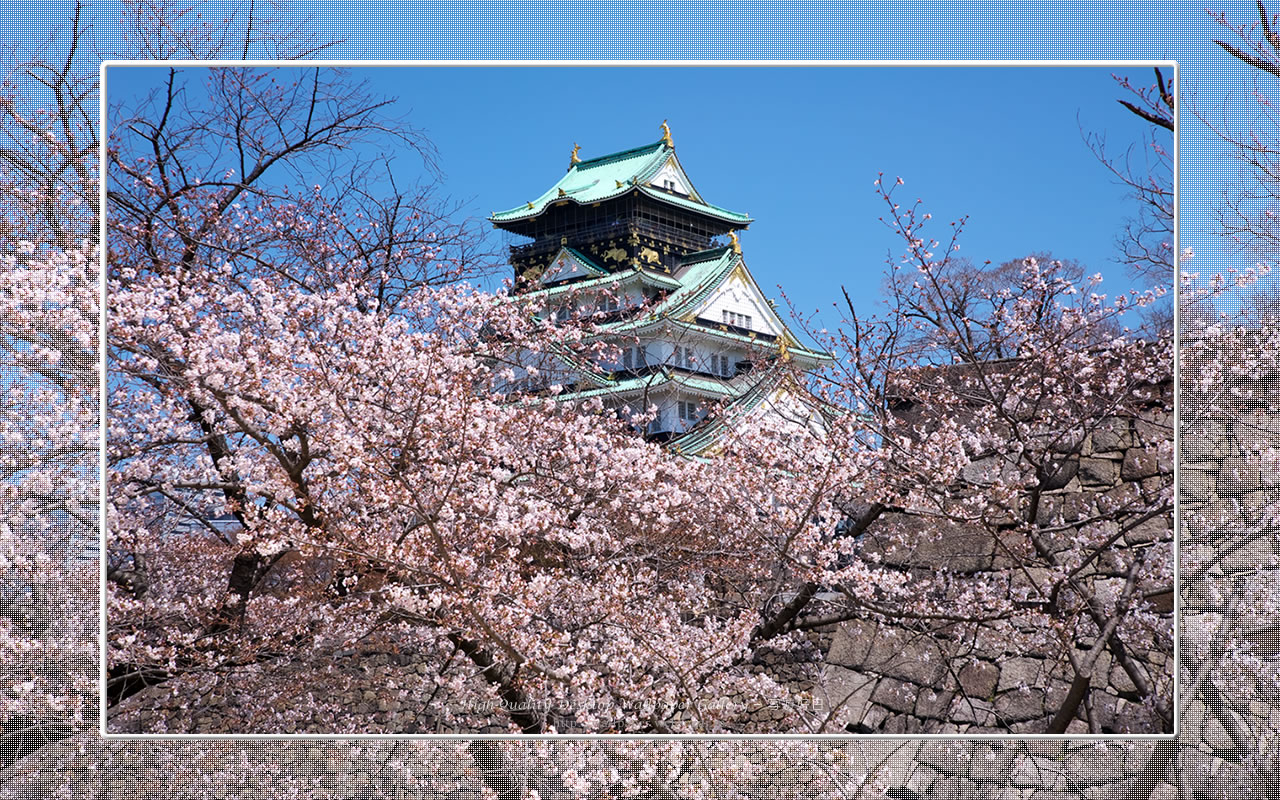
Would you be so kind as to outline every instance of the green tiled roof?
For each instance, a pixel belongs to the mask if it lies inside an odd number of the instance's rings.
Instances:
[[[607,395],[611,396],[653,389],[670,384],[719,398],[732,397],[735,389],[730,382],[711,377],[686,374],[665,367],[661,367],[648,374],[624,377],[597,387],[567,392],[557,396],[562,400],[575,400]]]
[[[646,315],[611,327],[612,331],[625,331],[641,328],[659,319],[676,317],[690,309],[718,287],[740,261],[740,257],[728,246],[686,256],[676,277],[680,286],[669,294]]]
[[[742,256],[731,247],[727,246],[692,254],[684,259],[681,269],[677,274],[680,286],[655,307],[649,314],[609,326],[610,332],[636,332],[662,324],[708,334],[741,343],[765,345],[764,341],[746,335],[692,322],[680,321],[679,317],[693,309],[717,288],[742,261]],[[795,356],[818,363],[833,360],[829,354],[800,345],[793,334],[791,339],[797,343],[789,345],[789,352]],[[785,330],[790,328],[779,318]]]
[[[665,275],[644,270],[634,270],[608,274],[598,277],[569,281],[542,288],[530,290],[517,295],[513,295],[514,299],[531,301],[539,299],[553,299],[568,295],[604,289],[615,286],[621,287],[636,283],[645,284],[669,290],[673,292],[681,288],[679,282]]]
[[[743,260],[729,245],[693,254],[685,258],[676,278],[648,271],[638,270],[573,281],[524,293],[516,297],[532,299],[554,299],[568,295],[639,282],[669,290],[669,294],[647,313],[602,326],[611,334],[640,333],[657,326],[675,327],[739,343],[772,346],[768,340],[693,322],[683,321],[678,318],[692,310],[717,288]],[[829,354],[800,345],[798,341],[789,345],[788,350],[794,357],[816,364],[833,359]]]
[[[755,344],[759,346],[776,347],[776,344],[760,339],[754,339],[750,336],[731,331],[722,330],[717,327],[682,321],[672,320],[669,325],[686,330],[710,334],[718,338],[722,338],[745,344]],[[798,344],[789,344],[787,349],[789,354],[795,357],[810,359],[816,362],[822,362],[835,360],[830,354],[822,351],[813,350]]]
[[[649,186],[647,182],[675,152],[664,139],[652,144],[572,164],[568,172],[553,186],[537,198],[507,211],[495,212],[489,220],[498,225],[537,217],[553,203],[565,199],[586,205],[618,197],[632,191],[638,191],[661,202],[707,215],[727,223],[744,226],[750,223],[750,217],[691,198],[686,198]]]
[[[573,259],[582,265],[585,270],[595,276],[603,276],[609,274],[607,270],[599,266],[589,257],[575,248],[563,246],[561,252],[566,253]],[[555,261],[560,254],[558,253],[551,260]]]
[[[678,453],[694,456],[705,454],[709,450],[750,411],[760,405],[779,384],[775,374],[765,374],[752,387],[726,405],[718,414],[671,440],[671,445]]]

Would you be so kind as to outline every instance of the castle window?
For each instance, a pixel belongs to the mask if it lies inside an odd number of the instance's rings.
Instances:
[[[672,361],[673,365],[689,369],[693,369],[693,351],[691,347],[676,345],[673,351],[673,357]]]
[[[741,328],[748,329],[752,328],[752,316],[726,310],[722,310],[723,323]]]
[[[623,355],[623,367],[626,369],[635,369],[646,365],[646,352],[643,346],[624,348]]]
[[[697,410],[699,404],[692,402],[678,401],[677,406],[678,416],[682,421],[691,422],[696,422],[700,417]]]

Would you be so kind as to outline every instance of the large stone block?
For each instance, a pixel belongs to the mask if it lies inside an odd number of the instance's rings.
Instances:
[[[1037,507],[1035,521],[1039,525],[1047,525],[1054,524],[1062,511],[1062,495],[1051,494],[1042,496]]]
[[[1113,666],[1110,671],[1109,676],[1109,683],[1111,688],[1118,692],[1135,692],[1137,689],[1128,673],[1121,666]]]
[[[995,550],[995,543],[990,532],[978,527],[964,526],[948,521],[932,518],[895,514],[886,518],[885,523],[873,537],[863,537],[869,540],[863,552],[878,552],[885,563],[892,566],[907,566],[918,569],[946,569],[966,572],[990,568]]]
[[[948,690],[939,691],[928,687],[922,687],[917,694],[914,714],[919,717],[933,719],[945,719],[955,692]]]
[[[980,796],[982,787],[967,778],[955,777],[949,777],[938,780],[932,787],[928,796],[930,800],[967,800]]]
[[[984,661],[976,661],[963,667],[958,675],[961,688],[969,697],[988,698],[993,696],[995,691],[1000,672],[994,664]]]
[[[1144,417],[1133,420],[1134,444],[1141,446],[1154,445],[1165,442],[1171,442],[1174,437],[1173,421],[1171,413],[1162,410],[1154,410],[1147,413]]]
[[[1019,466],[1000,456],[990,456],[972,461],[962,469],[962,477],[967,483],[977,486],[989,485],[999,481],[1012,482],[1018,480],[1023,473]]]
[[[1260,658],[1270,660],[1280,657],[1280,631],[1275,628],[1273,624],[1266,624],[1255,627],[1247,627],[1244,632],[1243,638],[1251,644],[1253,652]],[[1272,698],[1280,694],[1280,687],[1270,682],[1263,681],[1259,688],[1265,690],[1270,690]],[[1273,581],[1274,576],[1270,576]]]
[[[1110,486],[1116,483],[1119,475],[1119,471],[1116,460],[1104,458],[1088,457],[1080,459],[1078,476],[1083,486]]]
[[[1033,448],[1039,451],[1065,455],[1079,454],[1083,448],[1086,438],[1085,431],[1081,428],[1070,430],[1052,430],[1039,433],[1032,433],[1028,436]]]
[[[1040,659],[1019,657],[1009,659],[999,664],[1000,672],[997,687],[997,692],[1003,692],[1025,686],[1034,686],[1041,685],[1047,676],[1048,666],[1044,660]]]
[[[1063,489],[1069,486],[1078,473],[1079,469],[1079,458],[1067,458],[1050,462],[1045,468],[1041,486],[1043,490],[1048,491]]]
[[[996,725],[997,719],[993,704],[987,701],[958,695],[952,702],[949,712],[949,719],[957,723],[989,727]]]
[[[1065,521],[1072,522],[1091,515],[1096,505],[1096,496],[1094,492],[1081,492],[1061,495],[1061,512]]]
[[[967,773],[967,764],[970,758],[969,743],[961,741],[931,740],[922,744],[917,755],[918,763],[944,774],[951,775]]]
[[[1093,430],[1088,437],[1088,452],[1099,453],[1124,450],[1132,445],[1132,438],[1128,419],[1115,417],[1104,418]]]
[[[1157,452],[1143,448],[1130,448],[1125,454],[1120,473],[1121,480],[1133,481],[1154,476],[1160,473]]]
[[[1184,466],[1180,471],[1179,480],[1179,489],[1182,500],[1191,502],[1206,501],[1211,499],[1217,494],[1217,476],[1221,467],[1218,462],[1204,462],[1204,463]]]
[[[1039,756],[1060,765],[1062,760],[1070,750],[1067,740],[1051,738],[1047,739],[1033,739],[1022,743],[1023,750],[1032,756]]]
[[[924,726],[922,720],[911,714],[896,714],[888,718],[881,727],[881,732],[885,734],[917,734],[923,732]]]
[[[1089,747],[1069,753],[1064,760],[1064,768],[1071,781],[1078,784],[1099,785],[1118,782],[1125,777],[1125,761],[1123,749],[1118,747],[1102,748]]]
[[[1260,464],[1255,460],[1239,456],[1232,456],[1224,459],[1217,481],[1219,494],[1238,494],[1254,491],[1261,488]]]
[[[994,706],[996,712],[1003,721],[1011,723],[1027,721],[1044,717],[1046,713],[1045,694],[1044,690],[1037,689],[1020,690],[1016,689],[999,694],[996,698]]]
[[[1270,564],[1276,556],[1276,550],[1272,537],[1260,537],[1242,543],[1231,549],[1222,556],[1221,565],[1223,571],[1229,575],[1244,572],[1253,571],[1260,567]]]
[[[1173,785],[1167,782],[1163,782],[1155,785],[1149,797],[1149,800],[1177,800],[1179,794],[1177,788]]]
[[[1044,790],[1063,791],[1069,788],[1061,763],[1050,758],[1032,755],[1017,758],[1012,767],[1010,781],[1014,786],[1031,787]]]
[[[1223,422],[1200,420],[1184,424],[1180,444],[1180,456],[1184,464],[1220,460],[1226,456],[1228,431]]]
[[[983,743],[973,746],[973,756],[969,776],[977,780],[1005,783],[1009,780],[1009,776],[1016,756],[1016,749],[1004,747],[1002,743]]]
[[[1263,443],[1269,443],[1275,445],[1280,445],[1280,416],[1263,413],[1254,413],[1239,416],[1232,424],[1232,433],[1239,446],[1246,448],[1255,447]]]
[[[1260,481],[1263,488],[1268,489],[1273,489],[1280,485],[1280,449],[1270,450],[1263,451],[1259,456],[1260,462]]]
[[[939,683],[945,671],[945,657],[938,644],[927,636],[867,621],[858,620],[847,623],[835,634],[827,662],[856,671],[871,673],[931,686]]]
[[[1172,513],[1168,516],[1159,516],[1145,521],[1128,530],[1124,536],[1125,543],[1130,545],[1143,544],[1155,541],[1170,541],[1173,535],[1172,524]]]
[[[863,722],[870,705],[872,695],[879,678],[832,664],[826,664],[818,685],[813,691],[815,712],[828,713],[834,709],[842,707],[848,708],[850,722]]]
[[[1135,482],[1122,482],[1096,494],[1094,498],[1096,510],[1100,516],[1112,516],[1118,511],[1141,501],[1141,487]]]

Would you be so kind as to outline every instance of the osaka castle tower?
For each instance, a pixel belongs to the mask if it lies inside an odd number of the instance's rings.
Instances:
[[[575,144],[566,174],[535,199],[489,217],[497,228],[527,239],[509,247],[517,297],[538,315],[556,320],[583,315],[596,325],[607,355],[591,359],[525,354],[515,360],[525,366],[513,372],[512,391],[539,392],[557,386],[561,400],[596,398],[619,413],[654,415],[643,432],[690,456],[708,453],[727,430],[755,415],[768,414],[808,428],[817,423],[810,405],[801,401],[796,377],[830,359],[829,355],[801,345],[747,269],[736,232],[750,226],[750,216],[708,203],[694,187],[676,155],[670,130],[664,121],[661,139],[648,145],[583,160]]]

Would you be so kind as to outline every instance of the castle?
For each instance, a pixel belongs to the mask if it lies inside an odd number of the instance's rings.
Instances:
[[[527,357],[512,381],[512,390],[537,392],[553,385],[561,387],[560,399],[577,400],[599,397],[606,408],[644,417],[644,433],[685,454],[699,455],[713,451],[722,434],[747,416],[765,413],[812,426],[813,410],[799,399],[795,377],[830,360],[830,355],[805,346],[788,327],[748,270],[737,234],[752,222],[750,216],[708,203],[694,187],[676,155],[669,127],[664,121],[658,142],[590,159],[581,159],[575,144],[566,174],[536,198],[489,218],[497,228],[531,240],[510,247],[516,294],[535,314],[554,320],[590,315],[609,355],[590,359],[556,356]]]

